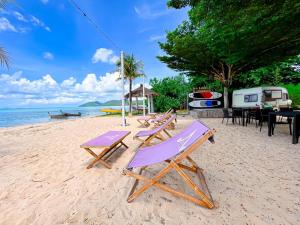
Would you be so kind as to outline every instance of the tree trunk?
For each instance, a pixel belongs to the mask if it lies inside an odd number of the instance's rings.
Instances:
[[[129,79],[129,112],[131,115],[132,111],[132,81],[133,80]]]
[[[237,71],[233,69],[233,65],[229,64],[226,64],[222,62],[220,62],[218,67],[216,69],[213,65],[211,71],[214,76],[215,79],[220,81],[223,85],[224,90],[223,94],[224,102],[224,108],[229,108],[228,89],[232,85],[233,77],[235,76],[236,72]]]
[[[224,91],[223,95],[224,99],[224,108],[229,108],[228,92],[228,89],[225,85],[224,87]]]

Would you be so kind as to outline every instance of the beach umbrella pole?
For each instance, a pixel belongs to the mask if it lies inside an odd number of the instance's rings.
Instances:
[[[120,73],[121,72],[122,88],[122,126],[126,126],[125,109],[125,96],[124,79],[124,53],[125,52],[121,51],[120,62],[121,60],[121,69]]]
[[[145,75],[143,75],[143,116],[145,116]]]

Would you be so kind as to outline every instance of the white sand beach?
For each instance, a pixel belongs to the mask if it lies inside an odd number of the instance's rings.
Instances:
[[[216,129],[215,144],[206,143],[191,155],[204,171],[207,183],[217,207],[210,210],[152,187],[130,204],[126,199],[134,179],[122,175],[122,171],[132,156],[139,142],[132,138],[136,132],[143,129],[139,127],[135,117],[127,119],[129,126],[122,129],[120,117],[94,117],[67,121],[0,129],[0,225],[15,225],[94,224],[129,224],[162,224],[171,225],[182,224],[247,225],[259,225],[300,224],[300,145],[293,145],[286,126],[276,128],[274,136],[268,138],[266,126],[261,132],[252,125],[245,127],[229,124],[221,124],[221,119],[203,119],[202,121],[210,127]],[[109,170],[98,164],[89,170],[85,168],[93,159],[87,152],[78,146],[86,141],[109,130],[130,130],[131,134],[123,141],[131,147],[125,151],[121,149],[110,159],[113,167]],[[163,181],[180,190],[190,191],[174,172]],[[179,116],[176,128],[171,134],[177,133],[191,123],[194,119]],[[163,167],[158,165],[150,168],[148,174],[152,175]]]

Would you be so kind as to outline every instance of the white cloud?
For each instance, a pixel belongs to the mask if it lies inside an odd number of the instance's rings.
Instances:
[[[134,6],[134,10],[135,12],[140,18],[145,19],[155,19],[168,14],[171,13],[171,10],[169,10],[166,8],[162,9],[161,7],[155,7],[155,9],[149,5],[147,4],[143,4],[139,6]]]
[[[119,58],[116,54],[115,56],[113,50],[104,48],[98,48],[94,54],[92,58],[92,63],[96,63],[101,62],[107,63],[114,64],[118,61]]]
[[[43,28],[44,29],[49,32],[51,32],[51,30],[49,26],[48,26],[42,21],[36,17],[32,15],[26,16],[23,14],[17,11],[10,11],[0,10],[0,13],[6,15],[15,17],[17,20],[25,23],[28,25],[29,23],[34,26]],[[26,27],[18,27],[14,25],[5,17],[1,17],[0,20],[0,31],[10,31],[22,33],[26,33],[31,30],[30,28]]]
[[[30,19],[31,23],[35,26],[41,27],[48,31],[49,32],[52,30],[42,21],[36,17],[35,16],[31,16]]]
[[[155,40],[155,42],[163,39],[167,36],[164,35],[152,35],[154,36],[150,36],[149,40],[150,42],[154,42]]]
[[[112,73],[107,73],[103,76],[98,77],[97,79],[96,74],[87,74],[83,81],[80,83],[76,83],[74,87],[77,92],[87,92],[85,93],[92,92],[101,93],[116,92],[121,91],[121,80],[118,80],[119,76],[119,72],[116,72]]]
[[[113,99],[121,99],[122,88],[122,84],[121,80],[118,80],[119,76],[119,72],[107,73],[101,76],[92,73],[85,76],[83,80],[79,82],[72,76],[59,83],[49,74],[44,75],[42,78],[34,80],[30,80],[24,76],[20,70],[19,72],[12,74],[0,74],[0,97],[2,103],[4,101],[16,104],[23,104],[27,105],[42,104],[73,104],[96,100],[101,101],[105,101]],[[125,89],[127,93],[128,88],[128,84],[126,84]]]
[[[40,1],[44,4],[46,4],[50,1],[48,0],[42,0]]]
[[[58,96],[59,97],[49,99],[47,98],[34,99],[30,99],[30,98],[25,100],[24,105],[30,105],[35,104],[41,105],[58,104],[70,104],[82,102],[82,99],[80,98],[75,98],[77,97],[72,98],[68,97]]]
[[[66,87],[71,87],[76,83],[76,79],[73,77],[71,77],[65,80],[61,83],[61,87],[68,88]]]
[[[20,20],[18,21],[28,22],[28,21],[20,12],[14,11],[13,14],[16,18],[16,19]]]
[[[22,73],[19,72],[12,75],[5,74],[1,74],[0,77],[0,94],[8,95],[7,96],[8,98],[15,95],[20,96],[31,94],[38,96],[42,94],[43,92],[46,93],[50,93],[54,90],[57,89],[58,85],[56,81],[54,80],[50,74],[45,75],[40,79],[34,80],[32,81],[22,76]]]
[[[48,52],[44,52],[43,54],[43,58],[49,60],[53,60],[54,59],[54,55],[52,53]]]
[[[10,31],[17,32],[17,29],[13,26],[15,25],[12,25],[8,19],[4,17],[1,17],[0,20],[0,31]]]

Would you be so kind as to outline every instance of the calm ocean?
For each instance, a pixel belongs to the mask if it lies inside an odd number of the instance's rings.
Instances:
[[[53,119],[51,120],[48,115],[48,112],[52,114],[59,114],[61,110],[68,113],[74,113],[81,112],[82,117],[87,116],[91,116],[102,115],[106,113],[99,112],[101,108],[115,108],[119,109],[119,106],[104,106],[102,107],[54,107],[32,108],[0,108],[0,127],[8,127],[20,125],[31,124],[53,121]],[[74,116],[70,118],[75,118]]]

